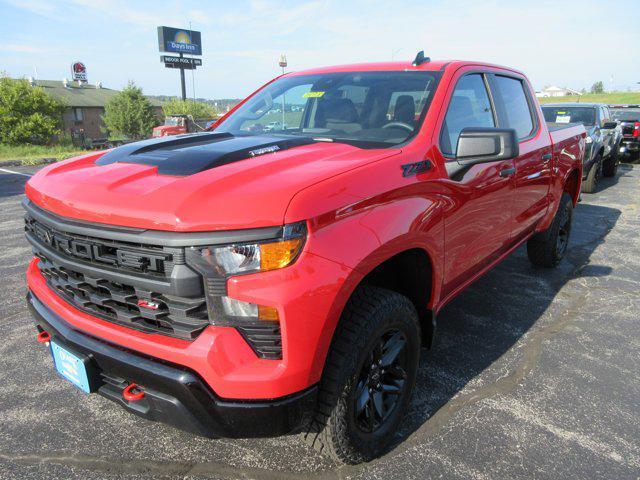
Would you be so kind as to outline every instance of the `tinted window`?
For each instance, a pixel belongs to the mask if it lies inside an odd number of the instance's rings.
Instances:
[[[613,107],[611,112],[612,118],[622,121],[640,121],[640,108],[619,108]]]
[[[502,127],[515,129],[519,138],[523,138],[529,136],[532,132],[534,126],[531,113],[522,81],[513,78],[501,76],[496,76],[495,80],[505,108],[505,125],[501,125]]]
[[[545,119],[545,121],[552,123],[566,124],[569,123],[581,123],[584,125],[591,126],[595,124],[596,109],[592,107],[556,106],[543,106],[542,108]]]
[[[482,76],[478,74],[471,74],[460,79],[456,86],[447,111],[441,134],[440,143],[441,150],[445,154],[456,155],[458,137],[463,129],[469,127],[495,127],[494,119],[488,94]]]

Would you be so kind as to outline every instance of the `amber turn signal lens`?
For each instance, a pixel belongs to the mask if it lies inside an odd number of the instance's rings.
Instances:
[[[286,240],[272,243],[260,244],[260,270],[264,271],[282,268],[293,262],[299,254],[304,242],[304,238],[293,238],[295,239]]]
[[[279,317],[278,310],[274,307],[258,305],[258,316],[259,320],[266,321],[279,322]]]

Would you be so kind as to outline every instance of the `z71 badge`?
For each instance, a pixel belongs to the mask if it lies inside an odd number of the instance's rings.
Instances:
[[[402,165],[401,167],[403,171],[403,177],[407,177],[415,175],[431,169],[431,162],[428,160],[423,160],[423,161]]]

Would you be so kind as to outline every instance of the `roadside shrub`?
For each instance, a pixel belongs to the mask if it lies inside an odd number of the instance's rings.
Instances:
[[[0,142],[10,145],[29,144],[49,144],[60,131],[61,121],[65,105],[47,93],[42,88],[31,86],[27,80],[19,79],[12,79],[3,75],[0,79]]]
[[[105,112],[103,119],[110,136],[124,136],[134,140],[145,138],[151,134],[153,127],[157,125],[157,120],[152,106],[148,99],[144,96],[141,88],[136,86],[133,82],[129,82],[127,86],[120,92],[109,100],[105,105]]]
[[[190,115],[195,119],[211,119],[215,117],[217,112],[212,106],[206,103],[189,100],[173,99],[163,104],[163,112],[165,116],[174,115]]]

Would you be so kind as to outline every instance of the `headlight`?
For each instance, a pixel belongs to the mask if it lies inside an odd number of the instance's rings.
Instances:
[[[283,268],[295,262],[303,248],[306,240],[307,230],[305,221],[283,226],[281,238],[248,243],[239,242],[234,244],[193,247],[186,249],[186,263],[203,275],[205,292],[210,322],[215,325],[246,327],[253,325],[262,325],[266,322],[279,322],[278,311],[274,307],[249,303],[228,297],[226,293],[226,281],[230,276],[268,271]]]
[[[592,137],[588,136],[587,136],[585,140],[587,144],[591,144],[593,141]]]
[[[201,273],[209,273],[212,269],[220,276],[225,277],[240,274],[272,270],[285,267],[294,262],[303,248],[306,237],[306,226],[304,222],[284,226],[283,237],[279,239],[249,244],[236,244],[220,246],[192,247],[188,254],[190,259]]]

